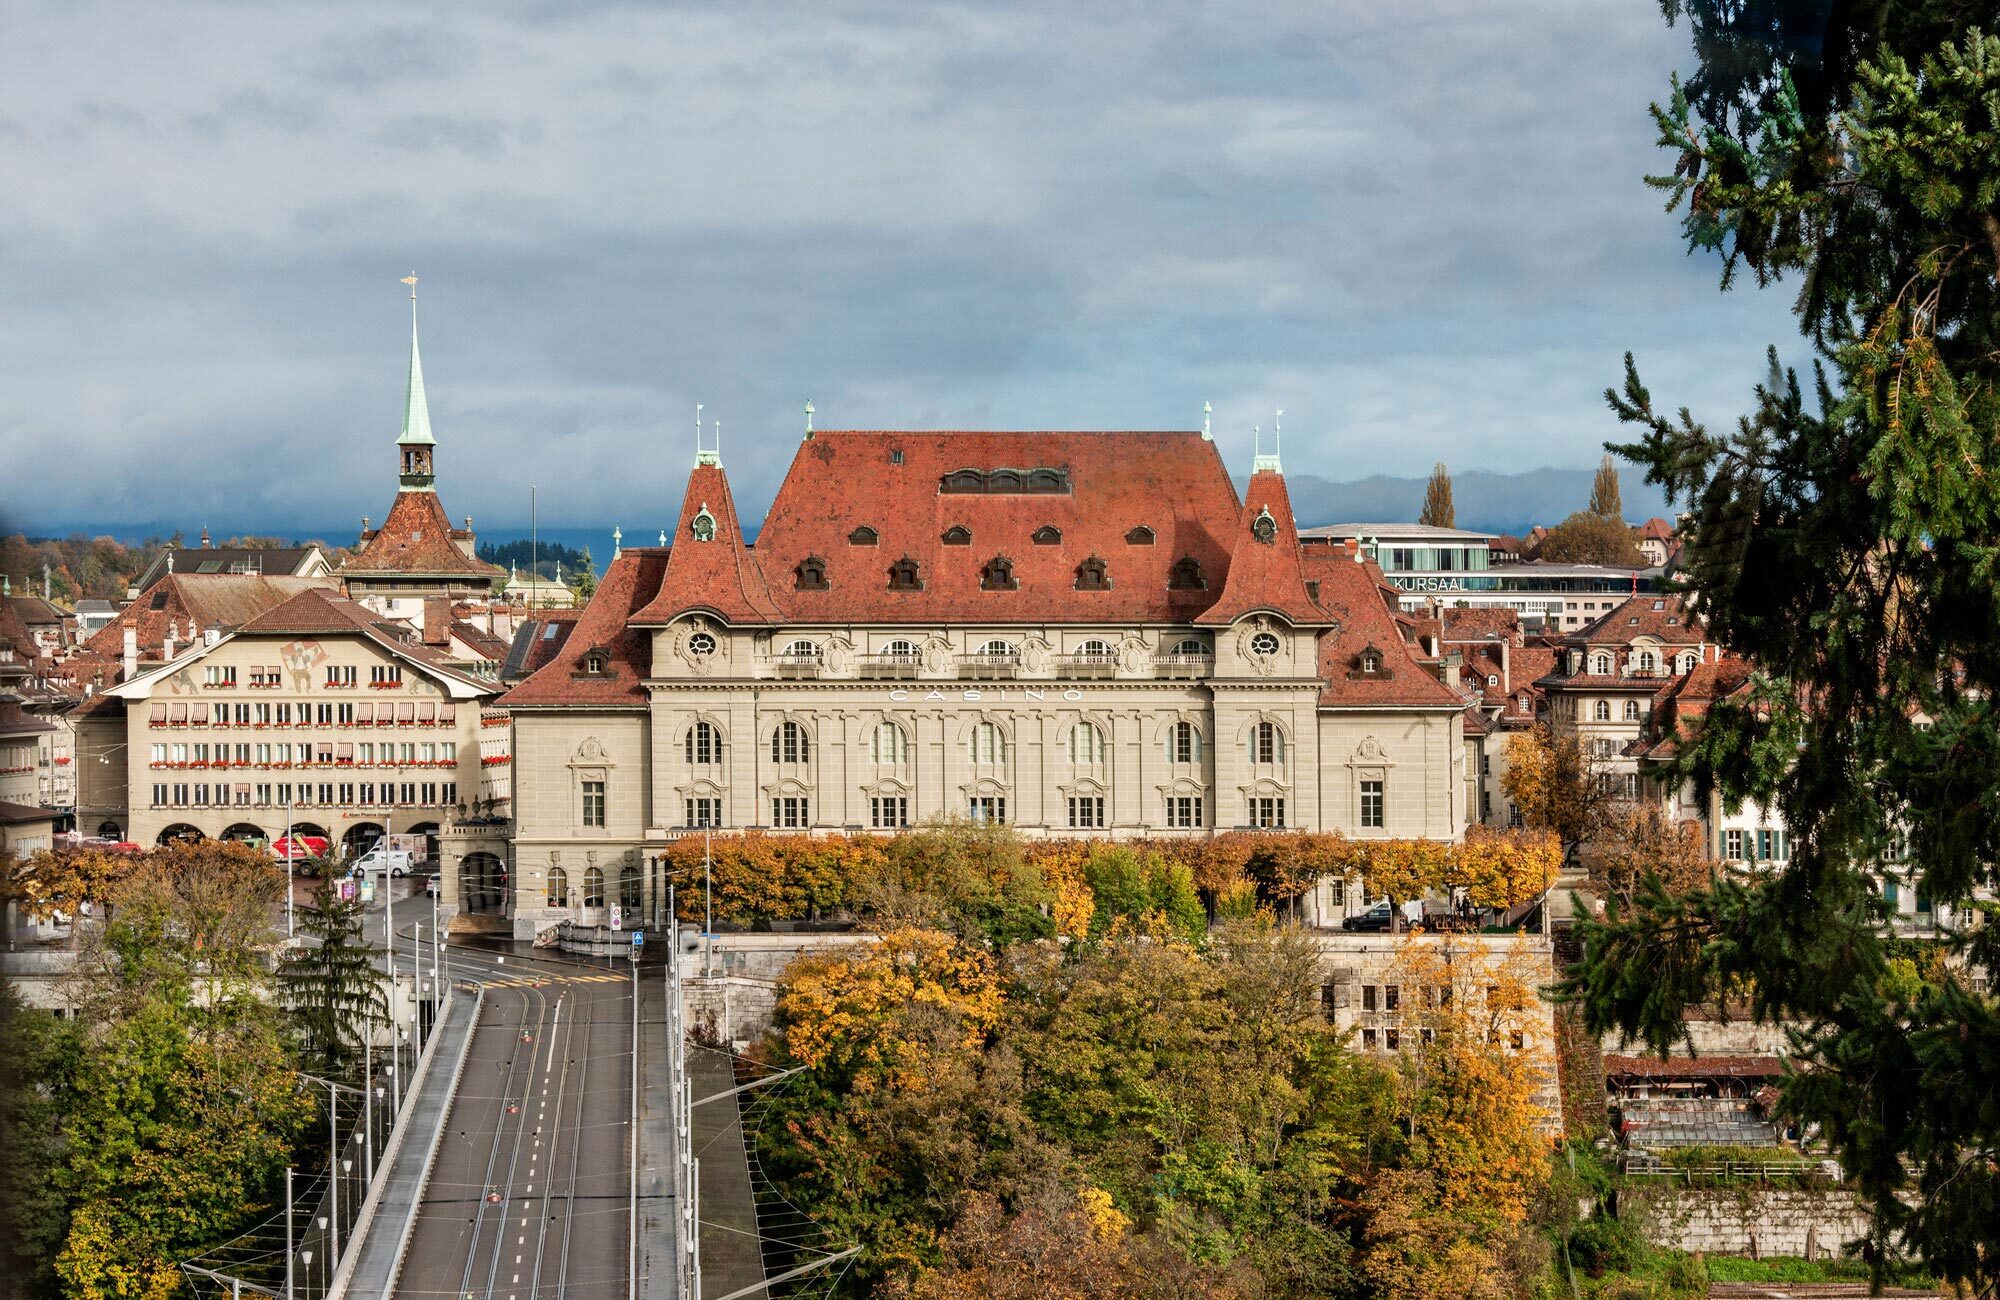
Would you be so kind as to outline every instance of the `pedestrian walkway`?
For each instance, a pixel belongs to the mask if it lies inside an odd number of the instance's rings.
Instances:
[[[412,1095],[406,1100],[403,1118],[384,1160],[388,1161],[355,1226],[356,1242],[334,1280],[328,1300],[342,1300],[343,1296],[380,1297],[391,1293],[437,1145],[456,1089],[457,1074],[471,1040],[479,1000],[474,993],[462,990],[453,994],[424,1061],[411,1083]]]
[[[750,1178],[739,1106],[732,1096],[702,1104],[702,1099],[729,1092],[736,1086],[730,1056],[719,1051],[699,1047],[688,1052],[688,1069],[696,1102],[692,1114],[694,1152],[700,1163],[699,1209],[701,1221],[700,1241],[704,1296],[744,1294],[747,1300],[763,1300],[764,1269],[757,1211]]]
[[[665,983],[659,967],[642,968],[640,986],[640,1080],[638,1166],[638,1215],[640,1295],[634,1300],[679,1300],[677,1264],[682,1246],[672,1167],[678,1156],[671,1098],[671,1069],[664,1029],[667,1017]]]

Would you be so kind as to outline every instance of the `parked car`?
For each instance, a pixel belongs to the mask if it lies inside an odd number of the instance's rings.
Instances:
[[[270,851],[281,862],[289,861],[299,865],[309,859],[327,858],[331,851],[331,842],[324,836],[295,834],[281,837],[271,844]]]
[[[1342,929],[1351,932],[1364,932],[1385,931],[1391,929],[1393,921],[1393,912],[1389,902],[1383,901],[1373,906],[1363,913],[1346,917],[1342,922]]]
[[[439,889],[439,877],[435,874],[426,876],[425,885],[426,896],[437,896]]]

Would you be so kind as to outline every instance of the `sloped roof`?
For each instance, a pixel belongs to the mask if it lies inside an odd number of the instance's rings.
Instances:
[[[1603,1058],[1603,1070],[1607,1078],[1630,1078],[1664,1080],[1698,1080],[1716,1078],[1765,1078],[1782,1076],[1786,1071],[1782,1059],[1772,1056],[1713,1056],[1660,1058],[1655,1056],[1606,1054]]]
[[[362,635],[387,650],[446,677],[488,693],[494,689],[491,684],[471,677],[451,665],[451,656],[439,648],[424,643],[411,625],[384,618],[364,605],[318,587],[303,592],[237,629],[240,636],[277,636]]]
[[[651,670],[651,633],[630,624],[661,584],[668,568],[668,551],[660,548],[627,548],[611,563],[588,605],[578,613],[556,650],[524,680],[496,701],[502,708],[569,707],[636,708],[648,703],[644,682]],[[610,652],[606,673],[578,677],[577,671],[584,653],[599,646]],[[543,618],[546,628],[567,626],[554,618]]]
[[[1419,663],[1402,637],[1377,584],[1380,572],[1372,563],[1360,563],[1331,548],[1309,548],[1304,553],[1305,575],[1320,582],[1320,605],[1339,625],[1319,637],[1319,671],[1324,681],[1319,703],[1332,707],[1463,707],[1463,699]],[[1382,655],[1383,672],[1366,676],[1359,674],[1360,656],[1371,647]]]
[[[1704,641],[1704,630],[1699,619],[1686,608],[1682,597],[1676,594],[1638,594],[1630,597],[1592,623],[1564,637],[1565,644],[1595,646],[1609,644],[1624,645],[1644,636],[1669,645],[1696,645]]]
[[[1215,602],[1226,586],[1241,505],[1214,444],[1191,432],[967,432],[830,431],[801,444],[757,540],[754,556],[789,622],[991,623],[1089,620],[1162,623],[1191,621]],[[809,556],[826,562],[827,590],[798,590],[793,571]],[[904,557],[918,563],[922,590],[888,591],[888,570]],[[1014,589],[982,590],[981,572],[995,556],[1011,561]],[[1105,563],[1109,589],[1077,591],[1078,569],[1093,556]],[[1061,490],[1007,490],[1015,482],[994,472],[1040,470]],[[1200,565],[1201,587],[1170,590],[1169,573],[1184,555]],[[945,490],[946,478],[969,470],[1000,490]],[[970,531],[969,545],[947,545],[942,538],[953,527]],[[874,533],[873,545],[849,540],[864,527]]]
[[[1268,611],[1298,626],[1325,623],[1327,614],[1313,601],[1307,588],[1298,534],[1283,475],[1271,470],[1255,472],[1247,486],[1235,533],[1229,540],[1231,554],[1226,581],[1216,601],[1196,621],[1199,625],[1222,626],[1255,612]],[[1271,540],[1259,540],[1259,527]]]
[[[518,622],[501,671],[502,680],[511,683],[525,679],[552,660],[566,641],[582,614],[582,610],[546,610],[522,619]]]
[[[228,574],[168,574],[87,640],[86,649],[115,663],[122,661],[124,628],[135,628],[140,658],[161,659],[167,632],[175,628],[182,643],[207,630],[230,631],[307,590],[333,590],[336,585],[331,577],[300,578]]]
[[[754,624],[782,621],[783,617],[745,543],[727,477],[719,464],[698,464],[690,474],[663,578],[649,603],[633,617],[640,623],[663,623],[692,610],[708,611],[729,624]],[[712,540],[699,540],[695,529],[704,516]]]
[[[400,490],[382,527],[362,536],[362,550],[339,571],[341,578],[379,576],[463,577],[497,581],[506,571],[467,555],[457,543],[469,535],[453,528],[436,493],[428,491]]]
[[[176,547],[165,550],[152,561],[138,585],[142,594],[169,573],[167,558],[172,557],[172,574],[197,575],[246,572],[266,576],[297,576],[319,550],[315,546],[268,548],[222,547]]]
[[[1494,606],[1447,606],[1439,610],[1440,639],[1446,643],[1481,642],[1513,639],[1521,632],[1519,612],[1510,608]]]

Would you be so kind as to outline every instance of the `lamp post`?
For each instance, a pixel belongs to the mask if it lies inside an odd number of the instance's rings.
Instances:
[[[287,895],[286,904],[287,938],[289,943],[295,940],[294,867],[296,855],[296,845],[293,840],[292,821],[292,787],[289,781],[283,784],[285,796],[284,802],[286,826],[284,839],[287,870]]]
[[[293,1239],[293,1169],[289,1164],[285,1171],[285,1195],[286,1199],[285,1218],[285,1254],[286,1266],[284,1300],[293,1300],[294,1293]]]

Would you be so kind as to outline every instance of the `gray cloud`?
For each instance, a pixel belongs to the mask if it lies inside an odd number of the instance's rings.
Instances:
[[[405,346],[400,276],[416,266],[447,506],[498,522],[522,516],[529,481],[541,484],[544,516],[583,526],[656,517],[679,497],[694,401],[722,418],[726,458],[748,511],[761,509],[794,451],[808,394],[823,426],[1192,427],[1210,398],[1226,453],[1247,463],[1251,427],[1285,407],[1287,466],[1331,479],[1421,472],[1435,458],[1468,468],[1590,464],[1613,428],[1598,397],[1631,347],[1662,398],[1724,420],[1760,375],[1763,343],[1792,341],[1786,291],[1716,295],[1714,265],[1685,256],[1641,173],[1660,168],[1645,110],[1686,48],[1643,0],[1429,0],[1419,11],[1339,0],[1318,4],[723,5],[321,6],[49,4],[9,16],[16,64],[0,82],[0,342],[11,362],[0,392],[0,439],[13,465],[55,462],[46,480],[17,476],[0,505],[30,527],[203,517],[220,527],[341,526],[386,507]]]

